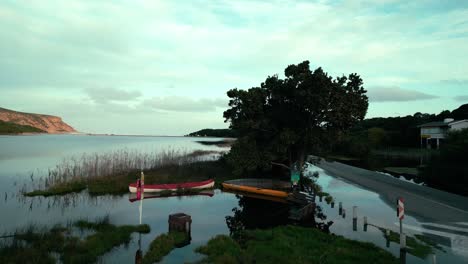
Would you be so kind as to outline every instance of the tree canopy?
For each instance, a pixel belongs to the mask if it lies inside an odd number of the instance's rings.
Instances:
[[[297,162],[301,167],[305,160],[306,155],[320,152],[330,147],[331,143],[359,121],[363,120],[367,112],[368,102],[362,79],[355,73],[344,76],[332,78],[320,67],[311,72],[308,60],[296,65],[290,65],[284,70],[285,78],[281,79],[278,75],[268,76],[264,82],[258,87],[253,87],[247,90],[232,89],[227,92],[230,108],[224,112],[225,122],[230,122],[230,128],[238,132],[239,138],[232,148],[228,159],[235,168],[237,173],[249,171],[270,169],[272,164],[283,164],[286,168]]]

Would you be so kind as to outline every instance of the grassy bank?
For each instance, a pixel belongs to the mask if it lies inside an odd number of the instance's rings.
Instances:
[[[132,233],[149,233],[151,228],[147,225],[141,225],[133,226],[129,225],[117,226],[110,224],[108,217],[95,222],[91,222],[83,220],[75,222],[67,227],[57,226],[48,230],[32,227],[25,230],[20,230],[15,233],[10,241],[0,243],[0,263],[56,263],[58,259],[63,263],[93,263],[97,262],[98,258],[116,247],[130,242]],[[70,234],[74,229],[91,231],[91,234],[83,238],[77,237]]]
[[[170,233],[160,235],[153,240],[150,245],[148,250],[145,254],[142,260],[142,264],[148,264],[155,263],[161,261],[163,257],[167,255],[175,248],[180,244],[184,242],[187,238],[186,234],[182,232],[168,232]]]
[[[145,184],[176,183],[195,181],[201,181],[209,179],[215,179],[217,187],[225,180],[234,178],[229,168],[223,159],[206,161],[206,155],[215,154],[211,151],[196,151],[191,153],[168,152],[151,155],[141,154],[130,152],[117,152],[110,154],[96,155],[85,155],[81,159],[65,161],[50,171],[42,186],[37,186],[31,191],[22,191],[27,196],[42,196],[61,195],[71,193],[80,192],[86,189],[91,195],[120,194],[128,193],[128,185],[136,181],[140,174],[139,164],[144,164]],[[180,190],[180,193],[190,192],[190,190]]]
[[[316,229],[293,226],[282,226],[271,229],[246,231],[244,243],[240,244],[228,236],[220,235],[212,239],[204,246],[198,248],[196,251],[207,256],[201,263],[311,263],[398,263],[397,259],[392,255],[384,250],[379,248],[372,244],[350,240],[339,236],[324,233]]]
[[[12,134],[31,133],[46,133],[46,132],[40,129],[31,126],[25,125],[21,125],[10,122],[7,122],[0,120],[0,134]]]

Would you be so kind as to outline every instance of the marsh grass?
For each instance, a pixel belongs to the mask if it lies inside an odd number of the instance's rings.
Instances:
[[[366,243],[347,239],[340,236],[325,233],[313,228],[307,228],[295,226],[281,226],[270,229],[262,230],[251,230],[245,231],[245,242],[240,244],[227,235],[220,235],[208,241],[207,245],[197,248],[196,251],[207,256],[201,263],[310,263],[398,263],[397,259],[388,252],[370,243]]]
[[[158,153],[142,153],[135,151],[122,150],[103,154],[86,154],[78,158],[73,158],[65,160],[54,168],[48,170],[48,176],[35,181],[31,174],[31,182],[35,182],[34,191],[27,191],[25,186],[21,192],[27,196],[49,196],[80,192],[87,189],[90,195],[117,194],[123,194],[128,192],[128,185],[138,178],[142,169],[145,173],[145,184],[170,183],[175,183],[187,181],[205,180],[213,177],[230,178],[230,173],[222,161],[214,160],[212,156],[221,153],[212,151],[195,151],[190,153],[178,151],[165,151]]]
[[[151,228],[147,225],[139,225],[133,226],[129,225],[117,226],[111,224],[108,217],[93,222],[82,220],[69,224],[67,227],[59,226],[55,226],[50,229],[46,229],[35,226],[30,226],[23,230],[17,230],[9,241],[3,241],[0,245],[0,263],[56,263],[58,259],[54,256],[58,257],[62,263],[93,263],[97,261],[99,257],[116,247],[130,242],[132,233],[149,233]],[[73,228],[92,231],[91,234],[82,239],[71,235]]]
[[[180,244],[187,240],[187,234],[183,232],[170,232],[165,234],[162,234],[155,238],[151,243],[148,250],[144,256],[142,262],[144,264],[149,264],[161,261],[163,257],[167,255],[175,248]]]

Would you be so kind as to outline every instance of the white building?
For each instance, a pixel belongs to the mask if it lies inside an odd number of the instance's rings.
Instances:
[[[439,148],[441,142],[445,139],[447,132],[452,131],[460,130],[468,127],[468,121],[467,119],[455,121],[451,117],[443,120],[445,121],[427,123],[419,126],[420,128],[421,147],[432,148]]]

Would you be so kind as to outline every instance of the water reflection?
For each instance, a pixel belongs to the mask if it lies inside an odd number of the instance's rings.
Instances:
[[[327,217],[323,212],[322,208],[314,203],[303,206],[287,203],[284,199],[277,201],[272,197],[257,195],[238,195],[238,207],[232,208],[233,216],[226,216],[226,223],[232,237],[237,238],[242,235],[242,231],[249,229],[263,229],[270,228],[281,225],[292,224],[298,224],[304,226],[313,227],[328,232],[330,227],[333,223],[333,221],[326,222]]]
[[[180,248],[190,244],[192,238],[191,235],[191,227],[192,221],[191,216],[184,213],[175,213],[177,214],[173,214],[169,215],[169,233],[174,232],[181,232],[185,234],[185,239],[181,242],[177,243],[175,246],[178,248]]]

